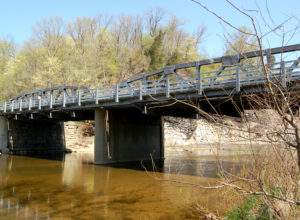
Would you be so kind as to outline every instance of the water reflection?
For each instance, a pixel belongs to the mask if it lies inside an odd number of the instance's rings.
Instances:
[[[155,180],[141,170],[106,166],[92,166],[93,155],[73,153],[63,157],[63,161],[19,156],[1,155],[0,160],[0,219],[123,219],[157,219],[162,218],[181,219],[186,215],[184,208],[197,199],[207,209],[226,209],[226,197],[217,191],[210,192],[177,185],[167,182]],[[214,183],[217,179],[211,178],[203,178],[187,175],[173,175],[168,173],[193,174],[198,175],[215,176],[216,171],[210,160],[200,162],[173,158],[166,159],[166,165],[163,169],[164,173],[155,174],[161,177],[169,176],[196,182]],[[203,172],[196,171],[200,163]],[[141,167],[137,162],[136,167]]]
[[[166,159],[164,164],[163,171],[165,173],[182,174],[202,177],[213,178],[218,178],[218,172],[221,168],[229,172],[238,173],[243,165],[248,165],[249,163],[247,156],[238,156],[240,157],[229,156],[217,158],[213,156],[200,156],[196,158],[194,157],[188,158],[181,155],[171,156]]]

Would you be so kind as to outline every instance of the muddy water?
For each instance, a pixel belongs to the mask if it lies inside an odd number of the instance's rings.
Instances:
[[[74,153],[59,158],[45,159],[29,157],[0,155],[0,219],[180,219],[191,218],[190,206],[196,202],[204,209],[222,213],[229,207],[232,199],[228,194],[215,190],[202,190],[155,179],[145,172],[138,163],[129,165],[130,167],[119,165],[114,167],[106,166],[93,166],[91,154]],[[206,157],[190,159],[174,156],[166,159],[163,172],[150,174],[162,178],[169,178],[205,184],[214,184],[217,180],[217,162],[212,158]],[[236,165],[229,160],[225,164],[230,169]]]

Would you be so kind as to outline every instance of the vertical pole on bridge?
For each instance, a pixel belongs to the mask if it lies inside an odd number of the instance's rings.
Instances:
[[[22,111],[22,107],[23,103],[22,97],[19,102],[19,111]]]
[[[39,100],[38,107],[39,111],[41,109],[42,101],[42,97],[40,96],[38,96],[38,102]]]
[[[202,82],[200,70],[200,66],[197,62],[196,67],[197,80],[198,90],[198,95],[202,95]]]
[[[7,110],[7,105],[5,101],[4,103],[4,110],[5,114]]]
[[[134,94],[134,88],[130,87],[131,95],[132,98]]]
[[[116,86],[115,98],[115,102],[119,102],[119,85]]]
[[[63,93],[63,107],[66,107],[66,91],[64,88]]]
[[[143,96],[142,85],[142,81],[140,81],[139,84],[139,93],[140,91],[139,96],[139,100],[143,100]]]
[[[170,83],[169,78],[167,78],[166,83],[166,97],[169,98],[170,96]]]
[[[281,65],[281,81],[282,87],[284,87],[285,89],[286,85],[286,70],[284,61],[282,61],[280,65]]]
[[[32,104],[32,94],[29,99],[28,110],[31,110]]]
[[[241,67],[237,66],[236,71],[236,91],[239,92],[240,92],[240,76],[239,72],[240,68]]]
[[[49,106],[52,110],[53,106],[53,92],[51,89],[50,94],[50,102]]]
[[[14,100],[12,100],[11,105],[11,112],[15,111],[14,110]]]
[[[95,104],[96,104],[100,103],[98,102],[99,90],[100,89],[96,88],[95,100]]]
[[[267,50],[266,53],[267,61],[267,65],[269,69],[270,71],[272,66],[271,61],[271,50]]]
[[[73,88],[72,91],[72,103],[75,103],[76,91],[77,90]]]
[[[78,90],[78,106],[81,106],[81,92],[82,91]]]

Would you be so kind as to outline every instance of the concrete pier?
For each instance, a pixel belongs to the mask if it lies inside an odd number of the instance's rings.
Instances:
[[[105,110],[98,108],[95,111],[95,132],[94,155],[94,160],[95,164],[104,164],[135,161],[146,160],[160,160],[164,158],[164,148],[162,116],[143,114],[139,111],[131,109],[127,110],[121,109]],[[9,153],[21,155],[60,153],[65,152],[65,136],[63,122],[52,120],[17,120],[0,117],[0,150],[4,153]]]
[[[110,163],[110,161],[108,149],[108,143],[106,135],[106,111],[101,109],[95,109],[95,133],[94,152],[94,163],[97,164],[103,164]]]
[[[9,153],[8,142],[8,131],[7,126],[8,120],[6,118],[2,117],[0,117],[0,148],[1,152],[6,154]]]
[[[64,128],[62,122],[52,121],[30,120],[17,120],[9,119],[7,133],[8,131],[8,147],[10,152],[14,154],[23,155],[37,154],[60,153],[65,152]]]
[[[158,116],[142,114],[137,111],[111,110],[108,113],[98,108],[95,112],[95,164],[104,164],[120,162],[124,162],[146,160],[150,160],[152,154],[152,158],[156,160],[164,158],[163,132],[162,121],[162,117]]]

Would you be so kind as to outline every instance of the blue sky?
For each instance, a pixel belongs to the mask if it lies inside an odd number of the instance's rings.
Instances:
[[[95,16],[101,14],[116,15],[122,13],[126,15],[132,15],[141,14],[148,9],[152,7],[159,7],[164,9],[182,19],[185,20],[184,28],[191,33],[197,28],[197,26],[203,23],[207,26],[207,36],[201,46],[210,56],[221,56],[225,49],[224,46],[225,41],[224,36],[224,29],[228,32],[233,31],[229,27],[223,24],[214,16],[190,0],[91,0],[83,0],[85,1],[74,0],[0,0],[0,36],[4,37],[8,36],[12,36],[15,42],[19,45],[31,36],[31,28],[35,23],[43,18],[53,16],[58,16],[62,17],[67,21],[73,20],[77,17],[88,16]],[[284,31],[292,35],[291,31],[296,25],[300,25],[299,0],[255,0],[236,0],[235,3],[240,7],[252,10],[256,10],[260,7],[266,21],[274,27],[279,24],[290,16],[296,16],[285,24]],[[208,7],[213,10],[236,26],[251,25],[249,21],[235,10],[224,0],[199,0]],[[272,47],[281,46],[281,36],[268,34],[265,38],[265,45],[269,44]],[[298,30],[293,38],[288,44],[293,44],[300,43],[300,34]],[[268,27],[264,26],[261,16],[256,16],[261,25],[262,32],[268,32]],[[269,11],[272,15],[272,19],[270,19],[266,10],[266,1],[269,6]],[[284,28],[276,30],[280,33]],[[286,34],[286,40],[290,39]]]

